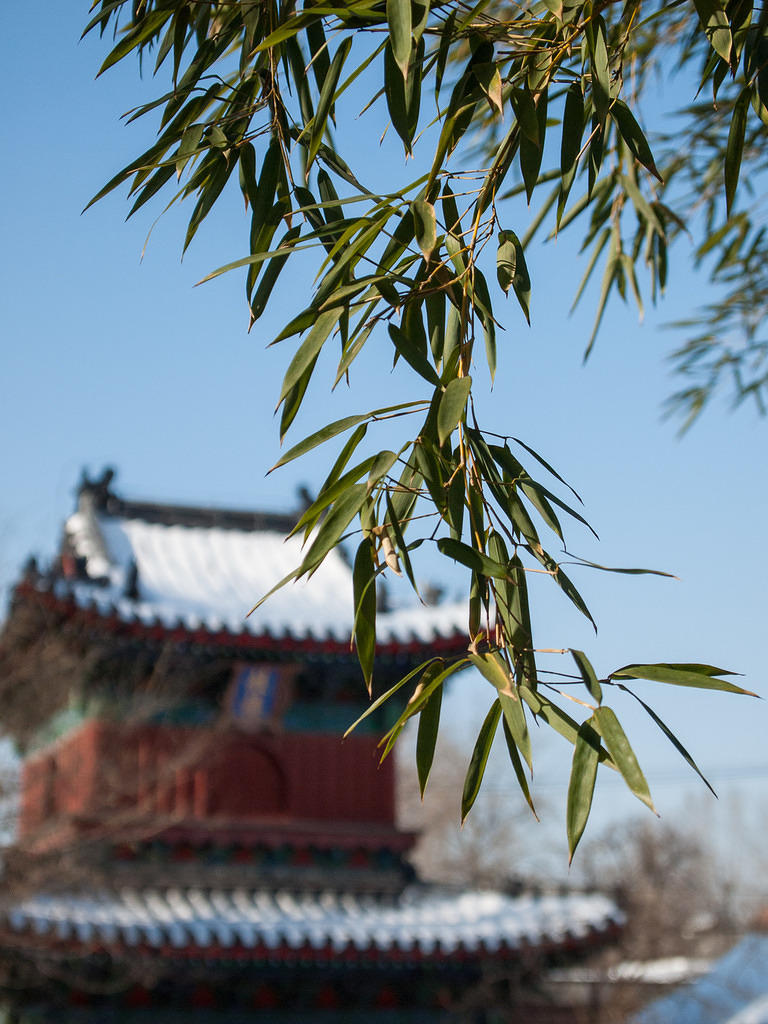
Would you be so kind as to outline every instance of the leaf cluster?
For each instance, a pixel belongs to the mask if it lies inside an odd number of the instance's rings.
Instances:
[[[250,222],[248,253],[210,276],[241,269],[252,324],[263,315],[285,266],[299,252],[315,256],[315,288],[271,343],[291,348],[278,399],[282,440],[303,405],[324,350],[338,353],[333,385],[348,379],[370,338],[388,340],[391,359],[407,367],[421,387],[421,398],[327,423],[284,453],[278,467],[337,439],[341,443],[317,496],[295,525],[305,542],[302,562],[277,587],[314,572],[333,548],[354,536],[354,639],[369,692],[374,683],[378,586],[385,571],[404,576],[419,594],[412,555],[425,543],[465,568],[467,584],[467,653],[455,659],[430,658],[371,704],[407,699],[383,743],[385,757],[410,718],[418,717],[417,767],[422,792],[430,776],[445,682],[459,670],[472,665],[494,690],[468,769],[462,799],[462,819],[472,807],[500,724],[518,786],[530,807],[531,722],[551,727],[575,747],[568,803],[568,834],[572,853],[586,825],[599,763],[618,770],[634,794],[652,807],[645,779],[618,718],[602,701],[607,688],[638,679],[743,692],[722,678],[727,672],[700,665],[628,665],[599,680],[584,652],[574,651],[577,683],[586,686],[588,700],[574,699],[540,668],[527,582],[531,573],[543,574],[591,622],[589,608],[551,544],[565,546],[564,524],[585,527],[577,496],[547,461],[519,439],[487,431],[478,423],[472,394],[480,361],[496,374],[500,295],[514,294],[520,326],[532,316],[533,290],[525,248],[549,217],[555,232],[586,221],[583,245],[591,253],[579,295],[601,259],[604,267],[592,344],[611,291],[641,299],[636,266],[644,261],[655,292],[666,286],[668,241],[684,224],[664,198],[662,174],[624,86],[624,68],[647,53],[663,32],[705,59],[703,81],[741,80],[724,155],[726,208],[731,217],[751,118],[764,118],[763,21],[749,4],[701,0],[685,16],[666,6],[614,5],[585,0],[546,0],[529,6],[412,0],[194,2],[190,0],[102,0],[85,31],[114,31],[116,41],[101,71],[136,53],[170,78],[169,90],[130,116],[160,115],[156,140],[95,196],[127,184],[134,214],[159,193],[193,201],[185,249],[228,185],[240,190]],[[418,143],[427,149],[424,173],[379,195],[368,189],[340,151],[343,110],[373,80],[365,107],[379,106],[410,155]],[[407,417],[411,438],[395,450],[370,445],[377,423]],[[522,195],[537,206],[533,224],[521,238],[509,221],[509,197]],[[465,157],[479,132],[487,153],[480,168],[466,169]],[[695,770],[691,756],[649,707],[639,701]],[[605,569],[570,555],[575,565]]]

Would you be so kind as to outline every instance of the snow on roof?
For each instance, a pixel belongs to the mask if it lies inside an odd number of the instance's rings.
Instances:
[[[727,954],[714,964],[712,970],[694,983],[651,1003],[633,1018],[633,1024],[668,1024],[671,1020],[678,1024],[765,1024],[768,1020],[768,936],[753,934],[747,936]]]
[[[549,977],[551,981],[562,982],[604,983],[609,982],[637,982],[654,985],[673,985],[692,980],[704,974],[711,966],[711,960],[681,956],[676,956],[647,961],[623,961],[607,968],[596,968],[576,967],[559,969],[550,973]]]
[[[299,565],[303,556],[300,537],[288,538],[274,531],[169,524],[98,512],[89,514],[78,511],[67,520],[65,531],[71,550],[84,560],[88,576],[101,582],[77,581],[70,587],[79,604],[93,604],[106,614],[116,609],[118,616],[127,620],[138,619],[148,624],[158,621],[172,628],[181,623],[187,628],[281,636],[289,632],[294,638],[329,636],[337,640],[348,641],[353,627],[352,572],[338,551],[332,550],[311,578],[292,582],[277,592],[247,619],[247,611],[270,589]],[[431,607],[415,606],[379,614],[376,632],[381,642],[413,639],[427,644],[436,638],[466,633],[466,608],[462,603]],[[126,596],[132,566],[138,571],[138,600]]]
[[[13,931],[32,933],[51,941],[77,941],[94,944],[185,948],[190,947],[300,948],[308,946],[317,951],[376,950],[383,954],[439,957],[460,952],[501,952],[526,946],[555,945],[586,939],[619,923],[620,916],[611,900],[597,894],[515,898],[491,891],[449,892],[414,885],[395,901],[339,892],[295,893],[291,891],[183,889],[124,889],[114,892],[97,892],[87,896],[67,894],[31,896],[6,912],[6,919]]]

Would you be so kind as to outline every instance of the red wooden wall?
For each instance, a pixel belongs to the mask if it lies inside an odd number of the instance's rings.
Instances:
[[[248,734],[232,729],[203,729],[154,725],[134,725],[94,720],[27,760],[23,769],[20,832],[24,838],[46,825],[74,818],[95,823],[132,817],[220,822],[367,822],[394,826],[394,779],[391,758],[380,765],[376,737],[363,735],[341,739],[337,734],[291,733],[282,735]]]

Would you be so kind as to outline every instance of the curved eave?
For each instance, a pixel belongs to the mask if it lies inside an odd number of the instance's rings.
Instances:
[[[268,631],[252,632],[245,628],[237,633],[226,628],[214,629],[202,625],[192,628],[181,622],[170,626],[159,619],[148,623],[136,616],[126,617],[113,610],[106,614],[94,601],[89,604],[81,604],[71,596],[61,596],[50,590],[40,588],[29,582],[22,582],[16,588],[16,597],[35,600],[48,610],[96,626],[116,635],[138,639],[151,644],[171,643],[234,649],[263,656],[273,655],[283,660],[288,656],[349,658],[355,655],[350,640],[341,640],[336,636],[294,635],[289,628],[277,635]],[[465,632],[455,631],[449,634],[436,633],[427,639],[415,635],[382,641],[377,644],[377,657],[394,660],[398,658],[412,660],[433,655],[454,656],[466,650],[468,641]]]
[[[21,931],[7,930],[0,934],[0,946],[30,953],[42,951],[65,958],[102,954],[117,959],[159,959],[166,963],[247,963],[260,966],[284,965],[306,967],[337,966],[341,963],[348,967],[432,966],[453,968],[491,962],[511,962],[566,953],[580,953],[603,945],[617,938],[621,931],[620,925],[611,920],[602,927],[588,927],[577,936],[570,933],[532,941],[522,938],[514,942],[505,939],[442,945],[438,943],[420,944],[418,940],[407,944],[370,942],[362,946],[352,941],[341,944],[329,940],[321,945],[307,941],[293,944],[284,940],[271,945],[259,940],[250,946],[239,942],[177,945],[167,941],[154,944],[148,942],[128,943],[119,939],[113,942],[80,940],[72,937],[61,939],[50,933],[42,933],[32,925]]]

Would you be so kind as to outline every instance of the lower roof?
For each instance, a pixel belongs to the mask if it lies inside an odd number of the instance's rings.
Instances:
[[[451,891],[415,885],[396,898],[385,898],[340,892],[302,893],[258,889],[134,888],[78,893],[36,894],[5,910],[5,945],[78,947],[85,951],[140,952],[172,958],[197,957],[281,961],[352,961],[411,962],[515,955],[528,948],[565,949],[589,945],[621,925],[621,915],[609,899],[600,895],[528,896],[512,897],[496,891]]]

